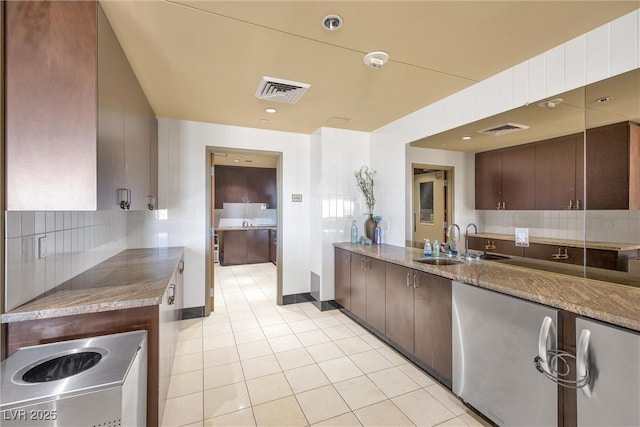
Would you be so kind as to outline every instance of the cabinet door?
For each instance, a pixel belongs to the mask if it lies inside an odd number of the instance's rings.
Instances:
[[[386,297],[385,288],[385,276],[386,262],[368,257],[366,261],[367,281],[367,289],[366,298],[367,302],[366,317],[366,321],[380,332],[385,333],[385,301]]]
[[[503,208],[509,210],[534,210],[535,155],[535,149],[533,145],[527,145],[525,146],[509,149],[502,151],[502,200],[504,203]]]
[[[5,103],[3,131],[6,137],[6,210],[95,210],[97,205],[97,160],[96,149],[97,127],[97,107],[96,2],[23,2],[2,2],[5,9],[5,80],[4,89]]]
[[[277,264],[277,230],[269,230],[269,239],[270,239],[269,243],[270,247],[269,252],[269,257],[270,261],[274,264]]]
[[[247,245],[247,233],[243,230],[234,230],[230,231],[224,231],[222,234],[222,239],[223,265],[240,264],[246,263]]]
[[[475,209],[492,210],[497,209],[499,203],[503,202],[502,189],[503,160],[501,151],[489,151],[475,154]]]
[[[451,318],[452,314],[451,289],[451,280],[438,276],[421,272],[414,272],[417,276],[414,298],[414,309],[415,349],[414,354],[427,365],[431,367],[436,375],[443,381],[450,386],[451,382],[452,358],[452,331]]]
[[[359,254],[352,253],[351,258],[351,267],[350,271],[351,281],[351,291],[350,298],[351,312],[363,320],[366,320],[366,305],[367,301],[366,296],[366,281],[367,277],[365,267],[366,257]]]
[[[158,203],[158,127],[157,120],[152,110],[151,111],[152,116],[149,118],[150,134],[150,182],[149,195],[155,197],[155,204],[152,209],[157,209]]]
[[[226,173],[228,169],[217,164],[214,168],[214,209],[223,209],[223,203],[226,196]]]
[[[350,300],[351,286],[350,269],[351,271],[351,252],[342,249],[336,248],[335,251],[335,301],[345,308],[351,310]]]
[[[524,248],[515,246],[514,241],[497,239],[490,239],[477,237],[470,235],[469,237],[469,249],[500,254],[518,256],[524,256]]]
[[[246,260],[248,263],[269,262],[269,230],[263,229],[259,230],[246,230],[246,246],[247,250],[246,255]]]
[[[126,58],[114,33],[101,7],[98,7],[98,73],[100,77],[98,81],[98,142],[98,210],[105,210],[120,209],[117,188],[124,188],[124,167],[125,163],[124,154],[124,85],[122,84],[127,68]]]
[[[568,247],[556,245],[550,245],[535,243],[531,243],[530,246],[525,248],[525,257],[543,260],[552,261],[568,264],[579,265],[583,265],[584,261],[584,248]],[[567,259],[554,257],[554,255],[561,254],[563,257],[566,252]]]
[[[615,124],[587,130],[586,153],[586,207],[591,210],[616,209],[629,209],[629,122]]]
[[[260,203],[266,203],[268,209],[277,209],[276,184],[276,169],[270,168],[254,168],[256,180],[251,185],[255,185],[257,198],[256,201]]]
[[[535,210],[556,210],[567,209],[570,204],[575,204],[576,196],[576,169],[577,145],[582,142],[582,134],[576,134],[540,142],[535,144]]]
[[[386,288],[385,293],[386,297],[385,316],[386,336],[410,353],[414,353],[414,290],[413,286],[414,274],[413,270],[395,264],[387,263],[385,274],[386,280]]]
[[[131,189],[131,210],[146,210],[146,200],[150,190],[150,128],[148,104],[143,92],[132,70],[127,63],[127,71],[124,82],[125,90],[125,108],[124,125],[125,147],[125,188]]]

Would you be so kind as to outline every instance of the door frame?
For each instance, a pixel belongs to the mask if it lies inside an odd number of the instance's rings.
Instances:
[[[411,224],[409,233],[405,238],[406,242],[406,246],[419,248],[423,248],[423,242],[414,242],[413,236],[416,225],[416,218],[414,218],[413,207],[415,197],[414,184],[414,169],[424,169],[436,171],[441,171],[445,174],[444,179],[446,180],[445,199],[445,211],[444,220],[448,225],[454,223],[453,218],[455,218],[454,209],[454,190],[455,168],[451,166],[435,165],[419,163],[411,163],[410,168],[411,184],[411,188],[409,200],[409,204],[410,220]]]
[[[206,210],[205,231],[205,268],[204,299],[205,317],[214,311],[214,296],[215,272],[213,258],[212,236],[211,232],[215,224],[214,212],[215,190],[215,179],[213,159],[216,153],[222,153],[235,155],[250,154],[276,157],[276,180],[278,211],[277,216],[277,258],[276,269],[277,273],[276,296],[276,305],[283,305],[282,284],[283,245],[282,218],[283,205],[282,188],[282,152],[234,148],[228,147],[205,146],[206,168],[205,201]]]

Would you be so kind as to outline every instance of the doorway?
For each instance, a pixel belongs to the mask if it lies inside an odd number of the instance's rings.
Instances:
[[[443,243],[446,239],[446,233],[453,209],[453,168],[449,167],[416,164],[412,164],[412,229],[411,246],[418,248],[423,248],[425,239],[429,239],[432,243],[436,240]]]
[[[205,314],[207,315],[215,310],[215,295],[216,267],[220,267],[224,242],[223,228],[251,226],[252,230],[246,232],[254,232],[265,227],[269,227],[269,234],[276,244],[269,243],[269,249],[274,255],[269,257],[275,263],[276,275],[275,304],[282,305],[282,250],[282,226],[282,168],[281,153],[256,150],[247,150],[217,147],[206,147],[208,177],[206,185],[207,205],[206,257],[205,270]],[[224,167],[237,167],[239,171],[248,171],[255,172],[259,170],[275,169],[275,195],[270,191],[271,198],[268,202],[261,200],[266,191],[262,188],[254,189],[265,183],[256,173],[234,173],[235,176],[244,177],[246,187],[251,187],[247,195],[230,194],[225,190],[216,194],[216,165],[220,171]],[[234,193],[238,191],[238,185],[233,184],[226,187]],[[220,184],[225,181],[222,175],[218,179]],[[248,269],[253,264],[247,264]]]

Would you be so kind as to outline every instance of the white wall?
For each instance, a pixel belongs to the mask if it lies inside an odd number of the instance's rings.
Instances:
[[[378,171],[379,181],[385,195],[380,214],[388,219],[388,243],[403,246],[410,217],[404,208],[401,213],[398,206],[405,206],[411,187],[406,173],[410,163],[420,161],[414,159],[435,157],[437,150],[422,153],[420,149],[408,148],[405,157],[405,146],[413,141],[509,110],[640,67],[640,9],[500,73],[378,129],[371,133],[371,166]],[[465,222],[470,216],[464,209],[461,213],[456,200],[456,221]],[[443,161],[451,160],[451,164],[430,161],[426,162],[454,166],[455,158],[442,154]],[[463,206],[474,206],[467,201],[463,200]],[[473,186],[466,186],[465,191],[473,190]]]
[[[310,136],[308,135],[168,119],[159,119],[159,169],[160,183],[159,195],[160,209],[165,208],[163,199],[167,200],[166,212],[167,220],[158,220],[167,224],[158,226],[167,228],[169,246],[178,245],[185,247],[185,307],[204,306],[205,248],[207,237],[205,186],[208,178],[206,169],[207,147],[233,148],[277,152],[282,153],[282,205],[277,208],[282,211],[281,238],[283,277],[283,295],[309,292],[309,223],[310,201],[309,193],[310,147]],[[303,202],[291,202],[291,194],[303,194]]]
[[[364,235],[364,222],[367,209],[363,196],[357,187],[354,172],[364,165],[369,165],[369,133],[329,128],[322,128],[311,135],[311,206],[310,231],[311,235],[310,270],[320,276],[319,295],[321,301],[334,300],[334,252],[333,243],[349,241],[352,222],[354,219],[359,228],[359,235]],[[378,186],[374,186],[374,192],[378,201],[385,197]]]

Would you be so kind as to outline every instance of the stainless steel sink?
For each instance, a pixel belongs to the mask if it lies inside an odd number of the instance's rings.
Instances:
[[[462,263],[462,261],[446,258],[420,258],[418,259],[414,259],[413,261],[421,263],[430,265],[443,266],[453,265]]]

